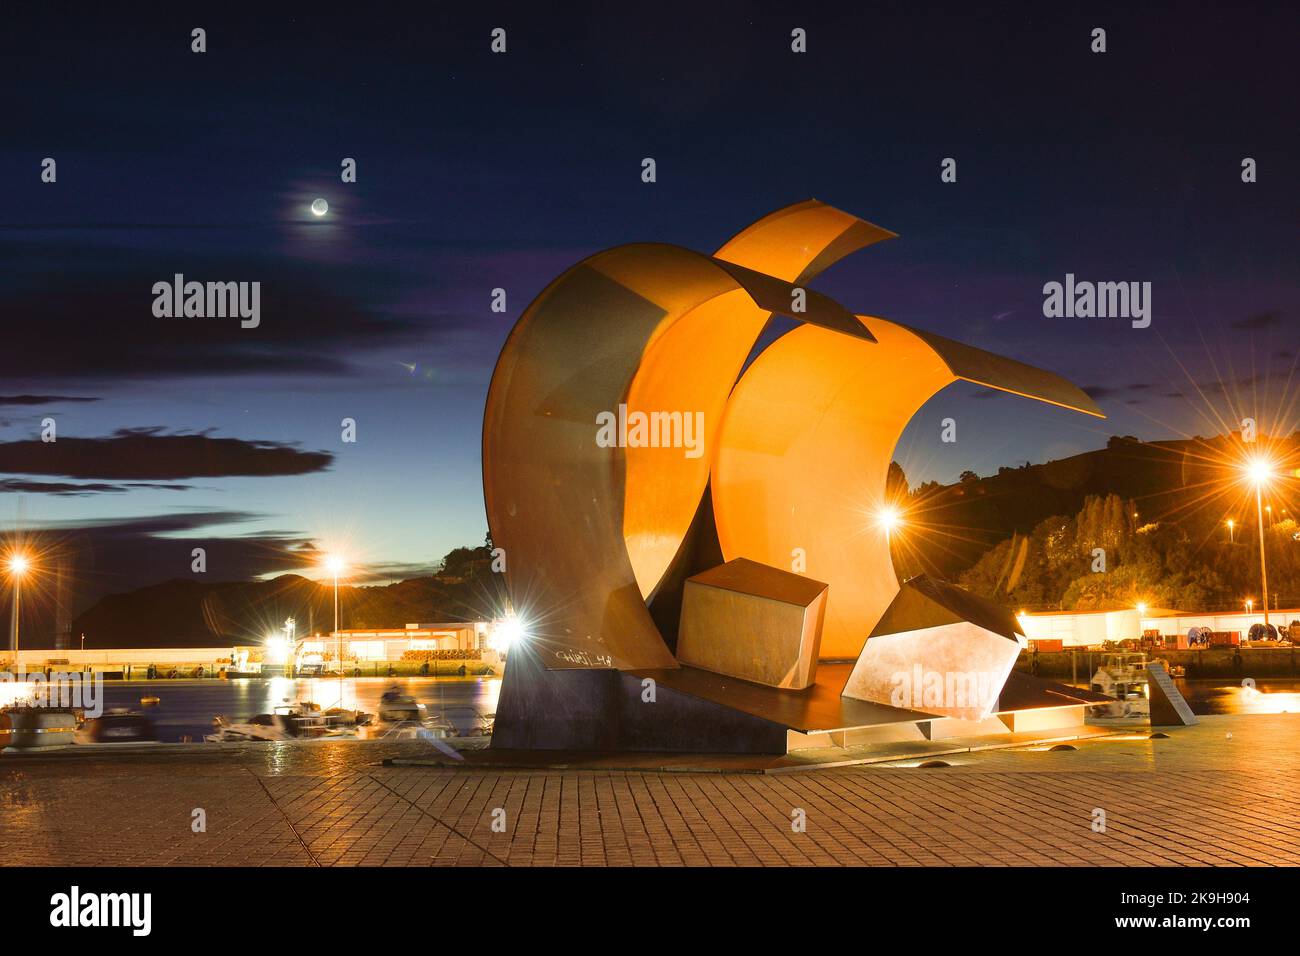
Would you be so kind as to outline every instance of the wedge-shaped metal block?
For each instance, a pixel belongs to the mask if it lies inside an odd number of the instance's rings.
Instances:
[[[971,721],[981,721],[992,714],[1022,647],[1018,624],[1010,612],[960,589],[922,575],[905,583],[862,649],[843,692],[844,696]]]
[[[1164,667],[1158,663],[1149,663],[1146,668],[1148,675],[1148,687],[1150,702],[1150,726],[1190,726],[1198,723],[1198,719]]]
[[[814,683],[826,601],[827,584],[745,559],[739,558],[688,579],[685,584],[676,657],[683,664],[759,684],[786,689],[805,689]]]

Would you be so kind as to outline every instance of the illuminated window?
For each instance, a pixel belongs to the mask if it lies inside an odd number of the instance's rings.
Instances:
[[[385,659],[385,645],[383,641],[354,641],[349,645],[353,658],[370,661],[381,660]]]

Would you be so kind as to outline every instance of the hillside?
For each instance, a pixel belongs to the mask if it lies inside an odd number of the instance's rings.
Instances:
[[[74,641],[84,633],[86,648],[133,646],[148,647],[217,646],[257,643],[292,616],[299,634],[327,633],[333,628],[333,591],[330,585],[289,573],[266,581],[209,583],[179,578],[126,593],[107,596],[73,621]],[[497,583],[487,570],[486,556],[467,549],[458,549],[474,558],[437,574],[380,586],[358,587],[339,585],[340,624],[341,628],[400,627],[407,623],[466,621],[492,616],[496,602],[491,598]]]
[[[896,538],[895,560],[904,576],[923,571],[960,581],[996,600],[1031,605],[1060,605],[1065,598],[1071,566],[1062,566],[1056,579],[1011,585],[1001,566],[1006,549],[1014,545],[1024,554],[1020,564],[1040,560],[1025,539],[1044,536],[1044,521],[1059,516],[1075,525],[1088,500],[1115,497],[1133,508],[1132,526],[1160,525],[1160,536],[1149,539],[1172,553],[1183,550],[1187,561],[1226,571],[1220,584],[1210,581],[1191,593],[1210,601],[1235,601],[1252,574],[1245,551],[1215,552],[1224,514],[1241,503],[1242,490],[1234,463],[1246,453],[1236,435],[1145,443],[1132,438],[1112,438],[1106,448],[1038,465],[1002,469],[983,479],[968,473],[953,485],[926,484],[902,493],[905,478],[895,465],[891,478],[906,500],[906,530]],[[180,578],[102,599],[73,621],[74,643],[84,632],[87,647],[224,645],[257,642],[292,615],[300,633],[329,632],[333,622],[332,588],[291,573],[265,581],[212,583]],[[406,623],[481,619],[495,614],[498,576],[490,574],[485,548],[459,549],[446,556],[441,573],[381,586],[339,588],[342,627],[399,627]],[[1295,436],[1272,443],[1272,452],[1290,471],[1300,463],[1300,440]],[[1157,582],[1171,574],[1170,562],[1148,557],[1149,577]],[[1094,596],[1093,601],[1129,600],[1128,590],[1152,588],[1138,577],[1118,596]],[[50,646],[37,628],[24,646]],[[1300,590],[1300,582],[1284,586],[1280,563],[1278,589]],[[1280,516],[1286,499],[1277,498]]]
[[[948,486],[924,485],[911,491],[907,511],[923,542],[924,555],[910,555],[918,566],[951,579],[975,563],[986,551],[1014,534],[1027,535],[1049,516],[1076,516],[1088,498],[1114,495],[1133,504],[1141,523],[1164,521],[1210,528],[1221,522],[1227,510],[1239,504],[1243,491],[1235,463],[1249,453],[1235,434],[1216,438],[1143,442],[1131,438],[1113,437],[1106,448],[1038,465],[999,469],[998,474],[980,479],[968,473],[963,481]],[[1290,471],[1300,462],[1300,435],[1268,443],[1273,455]]]

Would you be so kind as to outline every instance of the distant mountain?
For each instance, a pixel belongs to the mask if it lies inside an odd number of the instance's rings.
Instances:
[[[924,484],[907,492],[907,530],[899,536],[895,556],[905,576],[923,570],[953,580],[1012,534],[1028,534],[1047,517],[1077,515],[1088,497],[1114,495],[1133,503],[1143,522],[1185,522],[1210,528],[1222,522],[1225,506],[1241,503],[1238,463],[1255,448],[1268,446],[1288,474],[1300,464],[1300,434],[1273,443],[1261,436],[1259,446],[1243,446],[1237,434],[1213,438],[1147,442],[1125,437],[1111,438],[1106,448],[1042,464],[1003,469],[984,479],[969,473],[953,485]],[[86,647],[169,647],[257,643],[292,615],[300,633],[329,632],[333,623],[332,589],[327,584],[288,574],[267,581],[210,583],[184,578],[104,598],[72,622],[73,644],[86,634]],[[486,548],[460,548],[448,555],[441,573],[384,586],[339,588],[342,627],[401,627],[404,623],[475,620],[492,616],[499,604],[500,576],[490,573]],[[34,634],[23,646],[50,646]],[[906,479],[895,466],[891,477],[901,488]]]
[[[1077,514],[1089,496],[1103,497],[1113,494],[1133,503],[1142,522],[1167,521],[1219,524],[1227,507],[1238,504],[1244,491],[1238,464],[1263,447],[1288,475],[1300,462],[1300,434],[1276,441],[1261,436],[1255,445],[1243,445],[1237,433],[1213,438],[1146,442],[1127,437],[1111,437],[1106,448],[1037,465],[1001,468],[996,475],[980,478],[968,473],[963,481],[945,486],[934,483],[911,490],[909,523],[916,526],[929,571],[950,578],[975,563],[983,553],[1014,533],[1027,534],[1046,517]]]
[[[175,579],[126,593],[107,596],[74,620],[72,630],[74,645],[84,633],[86,648],[216,646],[260,643],[268,633],[278,631],[287,617],[295,620],[298,634],[329,633],[333,627],[333,586],[290,573],[265,581],[208,583],[190,579]],[[499,604],[492,598],[499,583],[490,572],[483,549],[460,549],[452,555],[470,556],[438,574],[380,586],[358,587],[339,585],[340,628],[401,628],[404,624],[467,621],[491,617]],[[43,646],[38,643],[24,642],[25,646]]]

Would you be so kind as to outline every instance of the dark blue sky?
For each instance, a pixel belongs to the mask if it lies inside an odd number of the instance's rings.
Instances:
[[[815,196],[901,234],[837,265],[816,284],[854,310],[900,320],[1061,372],[1090,390],[1112,418],[1106,423],[959,384],[934,399],[906,435],[898,453],[913,483],[1091,450],[1116,433],[1151,438],[1213,433],[1241,414],[1258,414],[1266,430],[1292,429],[1299,293],[1295,14],[1283,5],[983,12],[962,5],[855,10],[856,5],[610,5],[362,6],[340,16],[203,11],[12,10],[0,39],[4,134],[0,139],[0,470],[0,521],[54,529],[94,554],[85,576],[96,593],[188,574],[190,546],[213,541],[216,580],[295,567],[294,548],[341,544],[381,576],[413,573],[484,534],[478,434],[490,370],[511,323],[548,280],[585,255],[622,242],[657,239],[708,251],[771,209]],[[235,320],[154,318],[150,288],[178,271],[193,279],[262,282],[262,327],[243,331]],[[1152,282],[1153,324],[1042,317],[1042,286],[1070,272],[1082,279]],[[62,452],[36,442],[44,416],[56,418]],[[958,444],[938,443],[940,419],[959,419]],[[957,158],[958,183],[940,183],[940,159]],[[358,160],[358,183],[339,182],[342,157]],[[507,29],[508,53],[489,53],[489,32]],[[792,28],[807,29],[809,53],[790,53]],[[506,316],[487,309],[495,286],[509,294]],[[358,421],[357,444],[340,443],[341,418]],[[206,28],[208,52],[190,53],[190,29]],[[1089,52],[1094,26],[1107,29],[1108,53]],[[1258,160],[1259,182],[1240,182],[1244,156]],[[40,182],[40,161],[57,159],[58,183]],[[644,156],[658,161],[658,183],[640,182]],[[234,441],[219,447],[179,437],[198,433]],[[332,206],[322,221],[307,211],[316,196]]]

